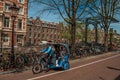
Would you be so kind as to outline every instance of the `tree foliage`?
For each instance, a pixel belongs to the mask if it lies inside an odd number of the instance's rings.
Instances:
[[[31,2],[39,5],[39,7],[43,7],[39,9],[42,10],[39,12],[50,12],[54,13],[58,15],[59,14],[62,18],[63,20],[70,24],[70,34],[71,36],[70,41],[70,45],[72,45],[71,47],[72,51],[71,49],[72,52],[70,52],[74,55],[75,50],[75,46],[76,32],[76,20],[82,16],[87,7],[89,0],[29,0],[30,4]],[[67,17],[69,20],[66,20]]]
[[[107,51],[108,51],[108,32],[110,25],[112,22],[116,22],[115,18],[114,20],[115,15],[120,13],[120,0],[91,0],[91,3],[89,5],[90,10],[89,13],[93,16],[94,15],[98,17],[99,17],[100,25],[104,30],[104,44],[106,49],[104,50]]]

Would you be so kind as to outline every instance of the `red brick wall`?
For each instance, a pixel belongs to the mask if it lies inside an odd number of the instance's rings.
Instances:
[[[58,24],[46,22],[41,21],[40,18],[32,19],[34,18],[30,18],[27,20],[32,22],[29,22],[33,24],[29,24],[28,23],[27,28],[26,42],[29,42],[29,40],[31,40],[31,43],[35,44],[33,45],[37,45],[43,40],[48,41],[52,41],[56,42],[60,41],[61,37],[60,33],[62,29],[61,28],[60,24]],[[30,33],[32,35],[31,39],[30,37]],[[31,32],[30,30],[31,28]],[[45,25],[47,26],[44,26]]]
[[[2,29],[2,34],[8,34],[9,36],[9,43],[8,47],[11,47],[11,35],[12,31],[11,33],[12,29],[12,24],[13,22],[11,16],[11,12],[6,12],[4,11],[4,7],[5,3],[10,3],[8,4],[12,5],[13,1],[19,8],[20,6],[24,8],[24,12],[23,15],[19,14],[18,13],[17,17],[15,21],[15,26],[14,24],[15,30],[14,28],[15,32],[14,39],[15,45],[14,46],[18,45],[17,44],[16,40],[17,42],[17,34],[20,34],[24,36],[25,38],[26,32],[27,18],[28,6],[27,8],[28,0],[24,0],[24,3],[19,3],[18,0],[3,0],[1,1],[0,2],[0,13],[4,15],[3,16],[0,16],[1,17],[4,19],[4,16],[5,17],[9,17],[10,19],[10,23],[9,28],[4,28],[4,22],[3,21],[5,20],[2,21],[2,27],[1,31]],[[18,22],[18,19],[22,19],[22,23],[23,21],[22,26],[23,24],[22,28],[23,27],[22,30],[18,30],[16,27]],[[24,43],[23,44],[24,46]]]

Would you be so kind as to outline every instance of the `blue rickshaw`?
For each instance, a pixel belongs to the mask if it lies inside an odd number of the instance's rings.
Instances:
[[[53,55],[49,58],[49,62],[47,64],[41,56],[40,57],[38,61],[38,62],[35,63],[32,68],[32,72],[35,74],[39,73],[43,71],[47,71],[51,69],[59,69],[68,70],[70,67],[69,60],[69,56],[70,52],[69,47],[67,44],[61,43],[50,43],[50,45],[54,46],[54,48],[55,50]],[[60,47],[61,49],[61,47],[64,48],[64,54],[59,53],[61,52],[61,51]],[[57,60],[57,65],[56,63]]]

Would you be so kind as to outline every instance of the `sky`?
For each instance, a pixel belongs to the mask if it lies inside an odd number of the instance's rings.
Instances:
[[[61,22],[62,18],[59,16],[57,15],[59,14],[54,14],[47,12],[45,12],[43,13],[39,11],[43,8],[44,8],[45,5],[44,4],[41,8],[41,4],[39,7],[38,4],[34,3],[35,4],[30,4],[30,6],[28,8],[28,17],[32,17],[35,18],[39,16],[41,20],[49,22],[53,22],[57,23]]]
[[[34,7],[31,6],[31,7],[28,8],[28,17],[32,17],[35,18],[39,16],[42,21],[47,21],[47,22],[55,22],[56,23],[62,22],[64,20],[59,16],[59,14],[52,14],[52,13],[45,12],[46,13],[40,14],[40,12],[38,12],[42,7],[41,8],[38,5],[34,5]],[[118,34],[119,33],[120,34],[120,19],[119,16],[116,16],[117,19],[119,21],[118,23],[112,23],[110,26],[112,28],[117,31]],[[43,6],[44,7],[44,6]]]

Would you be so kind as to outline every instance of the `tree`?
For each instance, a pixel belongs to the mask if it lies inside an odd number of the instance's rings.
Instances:
[[[77,40],[77,42],[82,40],[83,41],[85,31],[84,33],[84,30],[85,24],[80,21],[76,21],[76,34],[75,32],[76,36],[75,34],[76,38],[75,43]],[[65,28],[66,26],[66,30],[61,34],[63,34],[63,38],[67,38],[65,39],[69,40],[70,43],[70,35],[71,37],[70,32],[70,28],[71,28],[70,24],[64,23],[66,24]],[[67,18],[67,20],[68,20],[68,19]]]
[[[91,14],[99,17],[100,23],[100,27],[101,25],[104,30],[104,39],[105,51],[108,51],[108,36],[109,32],[108,34],[109,30],[110,24],[115,21],[116,21],[114,18],[116,14],[118,14],[120,11],[120,0],[91,0],[91,5],[90,3],[89,7],[91,11],[92,12],[88,12]]]
[[[63,20],[70,24],[70,36],[71,34],[70,39],[70,45],[72,45],[71,47],[72,55],[74,55],[75,51],[75,46],[76,32],[76,20],[81,17],[85,10],[89,1],[90,0],[30,0],[28,1],[36,4],[38,3],[40,7],[41,6],[43,7],[39,9],[41,9],[41,12],[47,12],[45,11],[55,13],[57,14],[58,12],[59,14],[62,18]],[[68,18],[69,20],[69,21],[65,19]],[[44,8],[43,6],[44,4]]]
[[[70,41],[70,36],[71,36],[69,32],[69,25],[65,26],[61,26],[62,28],[62,33],[61,31],[62,39],[67,40],[67,43],[71,42]]]
[[[78,40],[83,41],[83,40],[84,36],[83,38],[84,34],[84,30],[85,24],[81,22],[78,21],[76,24],[76,36]]]

